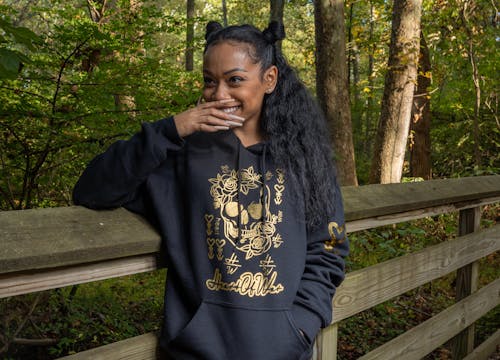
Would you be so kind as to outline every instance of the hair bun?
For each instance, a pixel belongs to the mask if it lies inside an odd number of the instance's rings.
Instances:
[[[271,44],[273,44],[285,38],[285,31],[284,27],[282,23],[277,21],[271,21],[268,26],[262,33],[267,42]]]
[[[207,40],[210,35],[214,33],[223,28],[223,26],[219,23],[216,21],[211,21],[207,23],[206,27],[205,40]]]

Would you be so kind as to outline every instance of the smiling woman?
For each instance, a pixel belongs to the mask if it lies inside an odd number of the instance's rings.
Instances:
[[[211,21],[207,27],[203,72],[204,77],[203,102],[184,112],[153,123],[144,123],[140,132],[127,141],[117,142],[90,163],[74,188],[74,203],[98,209],[122,206],[145,217],[161,233],[168,274],[165,296],[164,320],[159,341],[162,359],[304,360],[311,358],[313,341],[320,328],[331,324],[332,297],[344,277],[344,258],[348,252],[341,195],[335,176],[324,117],[275,44],[285,36],[283,26],[274,22],[263,32],[249,25],[223,27]]]

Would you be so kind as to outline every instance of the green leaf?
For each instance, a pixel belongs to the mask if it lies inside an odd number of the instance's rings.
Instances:
[[[6,49],[0,49],[0,65],[3,71],[0,72],[2,77],[8,77],[4,74],[12,74],[17,75],[21,61],[21,59],[18,53],[14,51]]]
[[[33,44],[41,43],[41,41],[40,37],[33,32],[27,28],[23,27],[16,27],[18,28],[13,28],[11,33],[17,42],[24,45],[30,49],[31,51],[35,50]]]

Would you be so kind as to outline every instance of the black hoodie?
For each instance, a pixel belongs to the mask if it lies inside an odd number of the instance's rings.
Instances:
[[[330,324],[332,317],[332,296],[344,277],[344,258],[348,252],[340,190],[336,188],[335,213],[329,215],[330,221],[311,233],[306,226],[302,193],[293,189],[285,171],[272,161],[265,142],[245,148],[231,130],[214,133],[196,133],[183,139],[178,136],[172,117],[153,123],[143,123],[142,130],[128,141],[118,141],[91,162],[75,186],[73,197],[75,204],[97,209],[112,208],[122,206],[145,217],[156,227],[162,236],[168,272],[165,296],[164,322],[159,344],[169,359],[230,360],[283,360],[306,359],[311,355],[312,343],[319,329]]]

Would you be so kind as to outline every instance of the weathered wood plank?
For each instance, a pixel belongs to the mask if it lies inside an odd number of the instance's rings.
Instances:
[[[402,359],[409,360],[420,359],[441,345],[477,320],[500,303],[500,279],[498,279],[473,294],[450,307],[428,320],[360,358],[360,360],[398,360]]]
[[[143,219],[122,209],[110,211],[94,211],[79,207],[44,209],[0,212],[0,273],[4,273],[49,268],[151,253],[158,251],[160,247],[160,239],[153,229]],[[493,199],[500,197],[500,176],[480,177],[429,181],[417,183],[373,185],[352,188],[342,188],[346,211],[346,219],[351,221],[366,218],[368,222],[363,226],[372,226],[371,221],[377,221],[379,226],[385,223],[395,223],[394,219],[388,219],[391,215],[396,217],[398,221],[404,221],[405,216],[413,218],[426,216],[422,208],[446,206],[458,207],[478,205],[485,198]],[[349,232],[360,226],[351,222]]]
[[[59,358],[59,360],[140,360],[157,360],[157,333],[148,333],[146,334],[106,345],[65,357]]]
[[[475,349],[466,357],[462,360],[485,360],[489,358],[494,352],[500,350],[498,347],[500,347],[500,329],[499,329],[485,341],[481,344]]]
[[[456,289],[456,301],[459,301],[476,291],[478,286],[479,270],[479,262],[476,261],[457,270]],[[474,323],[471,326],[464,330],[453,339],[452,340],[452,359],[462,359],[474,349],[474,340],[475,334]],[[463,235],[475,232],[480,229],[480,223],[481,213],[480,208],[476,207],[471,209],[461,210],[459,218],[459,235]]]
[[[60,268],[17,273],[12,273],[0,275],[0,298],[19,295],[28,293],[95,281],[150,271],[157,269],[158,265],[156,253],[150,255],[146,255],[86,264]]]
[[[495,197],[491,198],[487,198],[479,200],[473,200],[469,202],[462,202],[450,205],[444,205],[403,212],[380,216],[348,221],[346,227],[346,231],[349,233],[362,230],[375,228],[381,226],[394,224],[433,216],[457,211],[500,202],[500,197]]]
[[[118,209],[111,211],[95,211],[80,207],[55,208],[0,212],[0,273],[58,267],[97,261],[158,252],[160,248],[160,237],[150,225],[140,217],[129,212],[124,209]]]
[[[467,235],[426,248],[412,254],[397,258],[360,270],[347,274],[346,279],[338,289],[333,301],[334,310],[333,315],[334,321],[337,322],[392,298],[428,282],[454,271],[463,266],[490,254],[500,249],[500,225],[491,228]]]
[[[321,330],[316,339],[314,346],[314,353],[313,360],[335,360],[337,357],[338,333],[338,324],[333,324]]]
[[[456,179],[442,179],[411,183],[391,184],[380,184],[356,187],[347,187],[341,188],[346,205],[346,221],[398,213],[425,208],[471,201],[500,196],[500,175],[493,176],[471,177]]]

